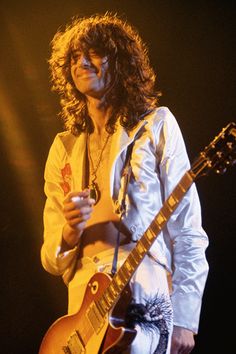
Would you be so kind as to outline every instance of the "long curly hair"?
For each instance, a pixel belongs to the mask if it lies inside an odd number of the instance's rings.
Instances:
[[[152,110],[157,106],[159,93],[155,91],[155,75],[149,61],[147,47],[140,37],[137,31],[129,24],[121,19],[115,14],[109,13],[82,18],[74,17],[71,22],[63,29],[59,29],[51,42],[52,50],[49,64],[51,73],[52,89],[59,93],[62,109],[60,113],[65,125],[65,129],[71,131],[73,135],[78,135],[84,131],[92,132],[93,126],[87,110],[86,97],[76,89],[71,74],[71,60],[75,51],[80,50],[87,52],[92,48],[101,55],[107,55],[109,62],[109,73],[112,79],[110,87],[105,94],[104,101],[106,105],[112,107],[112,114],[106,125],[106,130],[111,133],[115,131],[115,125],[118,119],[120,123],[127,131],[131,130],[146,113]]]

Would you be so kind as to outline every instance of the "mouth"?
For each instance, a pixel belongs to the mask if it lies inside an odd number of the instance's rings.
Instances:
[[[95,73],[86,73],[88,74],[83,74],[78,76],[79,79],[87,80],[88,79],[94,78],[96,76]]]
[[[96,75],[95,71],[87,70],[81,70],[78,74],[78,78],[83,79],[88,79],[96,76]]]

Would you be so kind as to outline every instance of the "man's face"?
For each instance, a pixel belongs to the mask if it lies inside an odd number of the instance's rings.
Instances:
[[[78,90],[79,91],[86,96],[101,99],[110,83],[110,76],[108,70],[108,60],[107,56],[101,56],[94,51],[96,50],[90,49],[87,54],[86,54],[79,50],[73,53],[73,56],[71,60],[71,74],[75,85]]]

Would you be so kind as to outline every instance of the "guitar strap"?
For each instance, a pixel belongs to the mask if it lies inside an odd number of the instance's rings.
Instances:
[[[134,141],[127,148],[125,163],[125,166],[123,171],[124,181],[123,193],[122,194],[120,209],[120,218],[118,226],[118,231],[114,253],[112,266],[111,273],[113,277],[117,270],[118,252],[120,241],[121,225],[122,219],[126,211],[126,203],[125,198],[127,193],[128,185],[130,180],[131,172],[132,172],[130,163]]]
[[[127,192],[128,186],[130,179],[131,173],[132,171],[130,162],[132,153],[133,146],[136,138],[137,138],[137,134],[132,143],[128,146],[126,155],[124,171],[123,170],[124,182],[124,186],[123,191],[120,208],[120,218],[118,228],[118,233],[114,253],[111,273],[113,277],[117,270],[118,252],[120,242],[121,222],[124,215],[126,211],[126,203],[125,199]],[[153,111],[153,109],[150,109],[140,116],[140,120]]]

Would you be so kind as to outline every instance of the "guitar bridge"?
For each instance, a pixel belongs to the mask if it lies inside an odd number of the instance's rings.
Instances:
[[[72,333],[68,340],[68,345],[63,347],[63,350],[65,354],[81,354],[85,353],[85,348],[83,344],[77,331],[73,332],[75,333]]]

